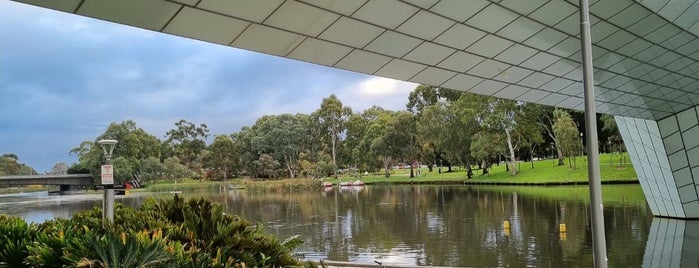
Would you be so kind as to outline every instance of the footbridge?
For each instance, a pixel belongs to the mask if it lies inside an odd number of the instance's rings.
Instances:
[[[63,185],[86,186],[94,185],[91,174],[68,174],[66,175],[31,175],[9,176],[0,176],[0,186],[13,186],[36,185]]]
[[[29,4],[169,34],[367,74],[498,97],[579,110],[584,108],[584,100],[580,21],[578,0],[480,0],[460,1],[438,0],[346,0],[342,1],[296,0],[240,1],[192,0],[112,1],[82,0],[52,1],[18,0]],[[654,215],[681,218],[699,218],[699,31],[699,1],[642,0],[589,0],[596,112],[615,115],[649,205]]]

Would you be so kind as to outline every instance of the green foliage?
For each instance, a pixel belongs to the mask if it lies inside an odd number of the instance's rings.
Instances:
[[[19,162],[19,157],[15,154],[9,153],[0,155],[0,176],[21,175],[31,175],[38,174],[33,168],[29,166]]]
[[[262,225],[255,225],[242,218],[224,214],[221,205],[202,199],[184,200],[177,196],[172,200],[147,200],[138,211],[130,208],[117,207],[114,224],[108,224],[102,220],[99,208],[76,214],[72,219],[58,219],[39,224],[28,224],[23,220],[0,215],[0,266],[15,267],[27,266],[32,267],[237,267],[241,265],[256,267],[296,266],[300,264],[290,253],[301,241],[297,236],[281,242],[275,237],[265,233]]]

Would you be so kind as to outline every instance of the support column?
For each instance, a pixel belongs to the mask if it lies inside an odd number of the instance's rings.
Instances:
[[[699,219],[699,111],[696,106],[667,118],[657,121],[624,117],[615,117],[639,180],[652,213],[657,216],[691,219]]]

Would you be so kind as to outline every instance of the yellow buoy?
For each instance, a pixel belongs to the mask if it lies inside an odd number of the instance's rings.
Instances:
[[[566,225],[564,224],[559,224],[559,232],[564,233],[566,232]]]
[[[510,224],[509,221],[504,221],[503,224],[504,229],[508,229],[510,228]]]

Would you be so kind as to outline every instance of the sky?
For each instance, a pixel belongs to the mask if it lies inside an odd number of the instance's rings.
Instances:
[[[334,94],[347,106],[358,112],[375,105],[392,110],[404,110],[409,93],[418,85],[298,61],[154,32],[4,0],[0,0],[0,154],[13,153],[19,157],[19,162],[32,166],[38,172],[48,172],[59,160],[71,164],[78,160],[68,152],[84,141],[91,141],[104,132],[110,123],[134,120],[139,127],[162,140],[179,119],[208,126],[211,136],[234,133],[244,126],[250,126],[263,114],[310,113],[318,109],[322,99]]]

